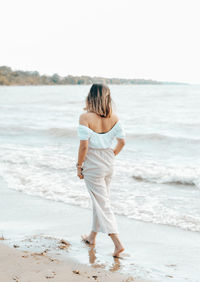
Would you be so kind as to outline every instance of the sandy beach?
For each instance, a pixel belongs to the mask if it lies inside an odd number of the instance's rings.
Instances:
[[[57,282],[72,281],[128,281],[143,282],[146,280],[140,280],[134,279],[130,276],[117,273],[113,273],[99,269],[94,269],[85,265],[82,265],[69,260],[60,260],[49,256],[47,252],[31,252],[19,250],[16,246],[12,248],[0,242],[0,265],[1,281],[6,282],[14,281],[19,282],[41,282],[49,280]]]

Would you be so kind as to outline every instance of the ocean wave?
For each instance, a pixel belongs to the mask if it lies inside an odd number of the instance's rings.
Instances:
[[[195,167],[173,166],[169,166],[152,163],[153,164],[138,164],[134,166],[132,173],[132,177],[138,180],[146,181],[156,183],[162,183],[191,185],[195,186],[199,188],[200,188],[200,171],[199,167]]]
[[[49,128],[38,128],[34,127],[16,126],[12,126],[10,127],[0,127],[0,134],[3,135],[18,135],[26,133],[35,135],[36,134],[46,135],[58,137],[64,137],[62,136],[71,137],[77,137],[77,131],[76,127],[74,128],[67,127],[65,128],[59,128],[55,127]],[[200,139],[198,138],[189,138],[182,136],[173,136],[165,135],[157,133],[140,133],[140,134],[128,132],[126,134],[126,138],[131,140],[142,141],[160,141],[168,143],[173,142],[192,143],[196,144],[200,144]]]
[[[77,134],[76,129],[66,128],[43,128],[25,127],[14,126],[10,127],[5,127],[7,128],[1,127],[0,130],[0,134],[3,135],[14,135],[27,134],[31,134],[35,135],[36,134],[53,136],[57,137],[61,137],[65,136],[69,137],[73,137],[77,136]]]
[[[190,138],[182,136],[173,136],[165,135],[157,133],[139,134],[135,134],[129,133],[128,132],[127,137],[131,139],[141,140],[160,141],[164,141],[169,143],[170,142],[177,142],[194,143],[200,143],[200,139],[198,138]]]

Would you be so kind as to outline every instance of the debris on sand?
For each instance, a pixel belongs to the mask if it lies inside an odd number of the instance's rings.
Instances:
[[[58,246],[60,249],[67,249],[70,245],[71,244],[67,241],[63,239],[61,239],[59,243],[61,244]]]

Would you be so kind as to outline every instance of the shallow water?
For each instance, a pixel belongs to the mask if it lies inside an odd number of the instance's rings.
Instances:
[[[115,213],[143,221],[148,221],[157,224],[165,224],[200,232],[200,154],[200,133],[199,129],[200,121],[199,109],[200,105],[200,86],[141,85],[137,86],[129,85],[123,86],[111,85],[110,89],[117,111],[126,131],[126,145],[120,154],[115,158],[115,172],[111,186],[111,202]],[[60,201],[86,208],[91,208],[91,202],[83,181],[76,177],[75,165],[77,158],[79,142],[76,129],[79,116],[84,106],[84,101],[90,86],[30,86],[26,87],[0,87],[0,174],[10,189],[15,189],[31,195],[37,195],[51,200]]]

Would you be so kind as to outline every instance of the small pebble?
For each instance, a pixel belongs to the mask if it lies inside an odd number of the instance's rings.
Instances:
[[[19,248],[19,246],[14,244],[13,247],[15,248]]]

